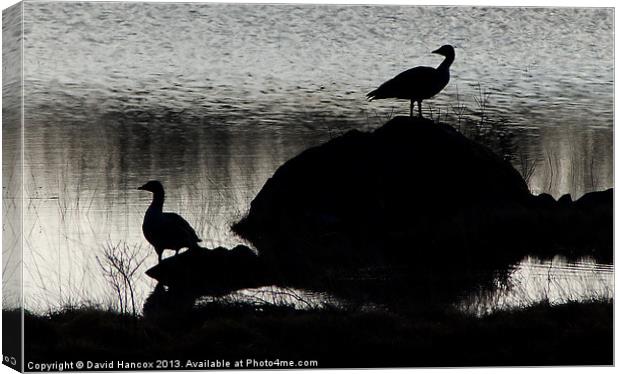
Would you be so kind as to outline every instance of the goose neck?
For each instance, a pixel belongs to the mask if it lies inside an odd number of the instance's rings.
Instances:
[[[454,60],[454,56],[453,55],[450,55],[446,56],[443,62],[439,65],[438,69],[441,70],[448,70]]]
[[[162,192],[157,192],[153,194],[153,199],[150,208],[159,211],[163,211],[164,197],[164,193]]]

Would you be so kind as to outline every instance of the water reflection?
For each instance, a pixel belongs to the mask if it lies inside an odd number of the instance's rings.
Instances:
[[[510,279],[507,284],[498,283],[498,289],[493,291],[474,292],[460,300],[457,308],[465,312],[481,316],[502,310],[508,310],[536,305],[543,302],[553,305],[574,301],[593,300],[611,300],[614,295],[613,281],[614,275],[613,265],[598,264],[589,258],[571,263],[560,257],[543,261],[528,256],[520,264],[512,266]],[[329,305],[333,307],[348,307],[347,301],[335,297],[329,294],[312,292],[290,288],[272,287],[260,287],[262,288],[244,290],[233,293],[222,299],[232,302],[252,303],[259,307],[263,305],[289,305],[301,309],[316,309]],[[215,300],[211,297],[204,297],[196,301],[197,306]],[[368,304],[366,308],[382,308],[382,306]]]
[[[559,257],[546,261],[542,261],[535,258],[528,257],[519,264],[513,267],[509,284],[504,286],[500,285],[498,290],[470,295],[461,303],[460,308],[465,311],[479,315],[483,315],[499,310],[513,309],[543,303],[554,305],[573,301],[592,300],[612,300],[614,295],[614,270],[613,265],[598,264],[588,258],[573,264]]]

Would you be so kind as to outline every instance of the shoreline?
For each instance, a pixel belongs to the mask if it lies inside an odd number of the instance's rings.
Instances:
[[[613,300],[593,302],[571,303],[553,306],[543,303],[521,310],[503,311],[481,318],[439,308],[432,311],[413,310],[399,313],[385,310],[299,310],[278,306],[267,307],[257,310],[254,305],[217,303],[193,309],[185,318],[172,314],[149,318],[141,317],[135,320],[114,312],[92,309],[69,310],[45,317],[26,314],[26,361],[59,360],[85,360],[160,359],[164,357],[175,360],[237,360],[243,357],[269,358],[274,357],[293,360],[316,359],[321,368],[404,366],[483,366],[608,365],[613,364]]]

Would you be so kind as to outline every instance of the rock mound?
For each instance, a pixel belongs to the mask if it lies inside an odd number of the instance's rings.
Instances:
[[[507,251],[488,257],[488,251],[479,248],[490,241],[486,234],[503,235],[503,222],[520,220],[531,199],[526,183],[510,163],[495,155],[490,149],[467,138],[449,126],[418,118],[397,117],[373,132],[351,131],[322,145],[307,150],[281,166],[252,202],[248,215],[233,227],[238,234],[251,241],[270,262],[278,263],[280,267],[296,269],[292,277],[305,277],[318,272],[336,274],[340,277],[359,276],[361,271],[377,275],[375,270],[386,267],[405,266],[411,274],[410,265],[439,261],[447,268],[485,257],[485,262],[514,261],[516,256]]]

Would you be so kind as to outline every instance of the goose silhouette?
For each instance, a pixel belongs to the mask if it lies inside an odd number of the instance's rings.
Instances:
[[[148,242],[153,246],[158,255],[158,261],[161,262],[162,258],[162,254],[165,249],[175,250],[177,255],[181,248],[187,248],[191,249],[199,247],[197,243],[202,241],[188,222],[179,215],[174,213],[163,213],[163,207],[165,194],[162,183],[153,179],[137,189],[148,191],[153,193],[153,199],[145,214],[142,226],[143,233]]]
[[[414,67],[399,74],[381,85],[376,89],[367,94],[367,97],[370,101],[378,99],[394,98],[410,100],[410,116],[413,116],[414,101],[418,103],[419,118],[423,116],[421,107],[422,101],[430,98],[437,94],[448,84],[450,77],[449,68],[453,62],[455,57],[454,48],[450,45],[445,45],[432,52],[446,57],[444,61],[436,68],[424,66]]]

